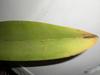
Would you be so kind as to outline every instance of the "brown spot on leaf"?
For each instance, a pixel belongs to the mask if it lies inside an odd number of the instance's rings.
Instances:
[[[86,34],[83,34],[83,38],[97,38],[99,36],[92,34],[88,33],[84,33]]]

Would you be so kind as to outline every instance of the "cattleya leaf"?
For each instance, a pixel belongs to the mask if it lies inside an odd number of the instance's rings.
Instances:
[[[59,26],[46,23],[39,22],[25,21],[2,21],[4,22],[0,22],[0,60],[9,61],[35,61],[46,60],[50,60],[64,58],[70,57],[81,53],[85,51],[87,49],[94,45],[97,39],[97,36],[93,34],[89,33],[85,31],[80,30],[68,27]]]

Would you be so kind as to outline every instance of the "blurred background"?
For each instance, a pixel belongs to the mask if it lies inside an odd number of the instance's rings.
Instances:
[[[25,20],[38,21],[45,22],[53,24],[55,24],[63,26],[68,26],[84,30],[95,34],[99,36],[100,36],[100,16],[100,0],[0,0],[0,21],[11,20]],[[90,70],[94,68],[99,65],[100,65],[100,40],[98,40],[98,41],[95,46],[94,46],[84,53],[76,58],[72,60],[62,63],[54,65],[47,66],[35,67],[28,67],[20,68],[20,72],[21,70],[26,73],[22,75],[28,75],[27,73],[28,71],[29,75],[65,75],[100,75],[100,70],[99,68],[97,72],[97,70],[92,73],[84,73],[84,71]],[[23,71],[24,70],[26,71]]]

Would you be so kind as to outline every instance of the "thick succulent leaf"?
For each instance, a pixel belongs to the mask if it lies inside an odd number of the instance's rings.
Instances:
[[[97,37],[97,36],[84,31],[79,30],[67,27],[59,26],[46,23],[39,22],[25,21],[2,21],[4,22],[0,22],[0,60],[17,61],[32,61],[45,60],[49,60],[63,58],[73,56],[83,52],[85,50],[92,46],[96,41]]]

